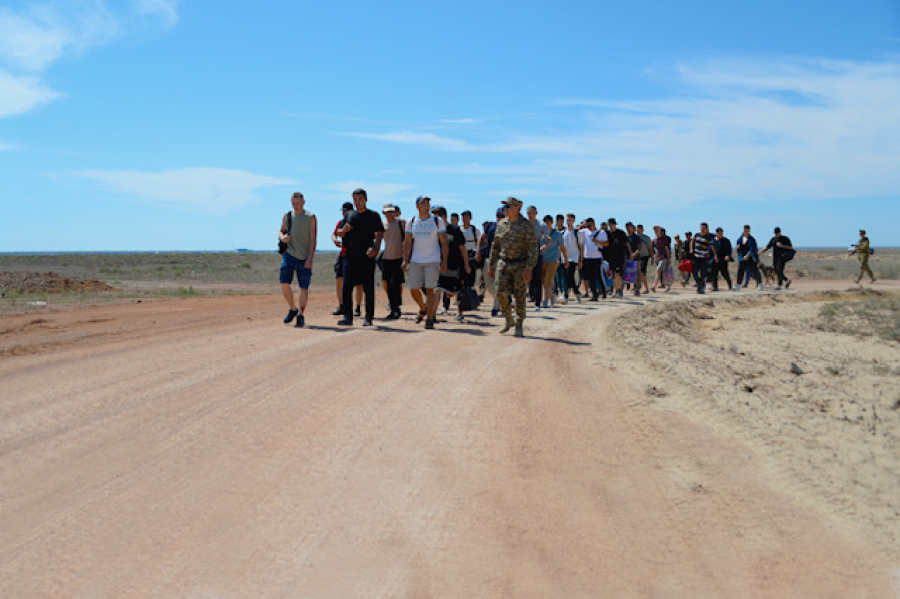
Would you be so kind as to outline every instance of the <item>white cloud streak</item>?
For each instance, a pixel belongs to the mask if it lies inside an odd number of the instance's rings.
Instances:
[[[467,149],[468,145],[464,141],[456,139],[439,136],[431,133],[423,132],[399,131],[401,132],[381,133],[355,133],[347,134],[353,137],[405,144],[411,144],[422,145],[437,149],[458,151]]]
[[[480,156],[456,168],[445,164],[438,168],[493,180],[507,175],[508,184],[531,183],[537,175],[558,193],[579,197],[686,203],[707,200],[820,199],[896,195],[900,183],[900,61],[865,63],[802,60],[769,62],[731,60],[679,65],[675,69],[676,83],[684,88],[682,95],[654,101],[612,102],[601,99],[564,99],[551,103],[564,110],[573,106],[589,112],[579,128],[539,135],[513,131],[491,142],[477,143],[412,132],[368,134],[361,137]]]
[[[260,188],[291,185],[296,183],[290,179],[259,175],[245,171],[216,168],[186,168],[162,172],[126,171],[84,171],[73,173],[75,177],[94,181],[107,190],[127,196],[152,201],[168,203],[192,210],[206,212],[225,212],[245,205],[255,200],[255,192]]]

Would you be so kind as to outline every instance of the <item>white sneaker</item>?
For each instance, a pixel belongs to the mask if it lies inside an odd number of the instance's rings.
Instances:
[[[764,284],[760,283],[757,286],[757,290],[760,291],[764,291],[765,289],[765,288]]]
[[[568,301],[565,297],[559,299],[559,303],[563,305],[567,305]]]

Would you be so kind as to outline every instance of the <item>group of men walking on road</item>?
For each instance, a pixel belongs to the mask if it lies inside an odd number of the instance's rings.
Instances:
[[[464,306],[471,310],[488,290],[494,297],[491,316],[503,315],[502,334],[514,328],[514,336],[523,336],[528,303],[537,311],[568,303],[573,294],[578,302],[623,297],[627,289],[636,296],[664,289],[671,292],[676,269],[684,274],[683,287],[692,275],[697,293],[719,290],[719,276],[731,290],[746,288],[753,279],[760,291],[765,289],[760,272],[760,255],[771,250],[779,290],[792,284],[783,271],[796,252],[790,240],[777,226],[769,243],[760,250],[748,224],[733,246],[720,227],[713,234],[705,221],[697,233],[687,232],[683,241],[676,233],[674,243],[663,227],[653,226],[654,238],[646,235],[642,224],[626,223],[623,231],[614,217],[598,224],[590,217],[577,224],[575,214],[548,216],[539,221],[537,209],[512,196],[503,201],[494,222],[485,222],[480,233],[471,221],[471,211],[450,215],[425,195],[415,199],[415,214],[405,221],[398,206],[385,204],[380,215],[369,208],[366,190],[356,189],[342,208],[342,217],[336,224],[331,238],[340,251],[335,265],[338,326],[353,327],[354,318],[363,318],[363,326],[373,326],[375,307],[375,270],[380,268],[390,310],[385,320],[401,319],[404,282],[419,310],[415,321],[433,330],[441,303],[441,314],[448,312],[452,298],[457,297],[457,320],[464,320]],[[283,254],[279,280],[289,311],[283,322],[304,328],[308,291],[316,249],[317,219],[306,209],[303,194],[297,191],[291,196],[292,210],[284,215],[279,233]],[[869,244],[864,231],[860,231],[861,241],[851,250],[860,256],[860,278],[865,271],[875,280],[868,266]],[[737,280],[732,283],[729,268],[737,251]],[[300,289],[296,303],[291,288],[295,275]],[[654,264],[652,287],[647,270]],[[480,272],[480,294],[474,294]]]

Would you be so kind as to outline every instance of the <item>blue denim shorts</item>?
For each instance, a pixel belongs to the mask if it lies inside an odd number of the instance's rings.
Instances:
[[[293,281],[295,271],[300,289],[308,289],[311,280],[312,270],[305,267],[305,262],[300,260],[285,252],[283,256],[280,268],[280,284],[291,284]]]

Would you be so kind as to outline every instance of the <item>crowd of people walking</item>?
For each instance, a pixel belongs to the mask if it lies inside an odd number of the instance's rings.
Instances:
[[[758,290],[764,290],[763,273],[777,280],[777,289],[790,288],[791,282],[784,269],[796,252],[790,239],[776,226],[773,236],[761,250],[748,224],[733,244],[720,226],[712,233],[707,223],[700,223],[699,230],[670,238],[664,226],[654,225],[652,239],[641,224],[626,222],[622,229],[614,217],[597,223],[592,216],[579,221],[574,213],[539,216],[538,209],[509,196],[496,211],[496,219],[475,227],[470,210],[448,215],[445,207],[432,205],[429,196],[416,197],[413,216],[402,218],[400,206],[384,203],[381,215],[369,208],[366,190],[356,188],[332,231],[332,241],[339,251],[334,267],[338,307],[334,312],[339,326],[353,326],[355,318],[363,318],[363,326],[372,326],[375,315],[375,272],[380,269],[389,310],[385,320],[401,319],[404,283],[418,309],[415,321],[432,330],[440,315],[447,314],[455,307],[459,322],[490,294],[493,301],[491,315],[505,318],[501,333],[514,329],[516,336],[523,336],[528,304],[536,311],[575,301],[596,301],[670,291],[677,280],[683,288],[691,284],[698,294],[720,291],[720,277],[729,290],[747,289],[752,280]],[[306,209],[303,194],[297,191],[291,196],[292,210],[284,215],[279,233],[279,249],[283,254],[279,279],[289,311],[283,322],[303,328],[316,246],[317,217]],[[852,250],[861,256],[860,278],[865,271],[875,281],[868,267],[869,244],[862,230],[860,243]],[[772,251],[772,268],[762,264],[761,255]],[[296,276],[300,290],[296,302],[291,287]],[[731,262],[738,264],[734,282],[731,276]]]

